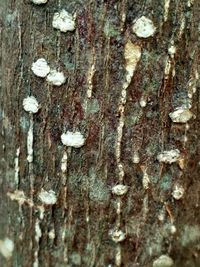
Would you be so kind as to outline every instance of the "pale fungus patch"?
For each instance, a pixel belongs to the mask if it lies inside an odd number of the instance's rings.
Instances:
[[[12,255],[14,249],[14,245],[13,241],[8,238],[3,239],[5,240],[0,240],[0,252],[2,255],[3,256],[6,258],[10,258]]]
[[[167,255],[161,255],[160,257],[153,262],[153,267],[169,267],[173,266],[174,262],[173,262],[172,258]]]
[[[117,243],[120,242],[124,241],[126,237],[126,235],[123,231],[116,229],[112,230],[108,233],[110,234],[113,241]]]
[[[169,113],[169,116],[173,122],[178,123],[185,123],[189,121],[193,116],[193,113],[187,108],[183,107],[180,107],[176,108],[174,112]]]
[[[177,161],[179,159],[180,155],[180,151],[177,149],[172,149],[174,150],[164,151],[157,156],[157,160],[160,162],[168,163],[170,164]]]
[[[34,96],[32,96],[25,98],[23,101],[23,106],[24,110],[30,113],[37,113],[39,109],[39,105],[38,102]]]
[[[47,77],[47,81],[51,84],[56,86],[60,86],[65,83],[66,79],[66,77],[65,77],[63,72],[55,71],[57,70],[51,70]]]
[[[63,144],[64,145],[72,147],[79,148],[83,146],[85,142],[85,139],[81,133],[77,131],[76,132],[72,132],[68,131],[67,132],[62,134],[61,136],[61,140]]]
[[[50,68],[47,62],[44,58],[39,58],[38,60],[32,63],[32,67],[31,68],[34,74],[39,77],[44,78],[45,78],[50,71]]]
[[[72,15],[67,12],[67,11],[63,9],[59,12],[56,12],[53,17],[53,19],[52,26],[56,29],[60,30],[62,32],[73,31],[75,28],[75,21]]]
[[[54,205],[56,203],[57,199],[55,192],[52,190],[46,191],[42,189],[43,190],[39,193],[38,197],[40,200],[41,201],[45,204],[48,205]]]
[[[177,200],[181,199],[183,197],[184,193],[185,190],[184,190],[183,186],[176,184],[174,187],[172,194],[173,198]]]
[[[33,3],[38,5],[47,3],[48,0],[32,0]]]
[[[127,193],[128,189],[128,186],[120,184],[116,185],[112,188],[112,193],[117,195],[120,196],[121,196]]]
[[[137,19],[132,28],[134,33],[139,37],[143,38],[147,38],[153,35],[154,35],[155,31],[156,31],[156,27],[155,27],[153,22],[148,18],[144,16],[143,16],[138,19]]]

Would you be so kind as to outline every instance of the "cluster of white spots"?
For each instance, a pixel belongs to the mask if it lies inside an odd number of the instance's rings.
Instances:
[[[48,0],[32,0],[33,3],[38,5],[47,3]]]
[[[174,150],[164,151],[157,156],[157,160],[161,162],[168,163],[170,164],[177,161],[179,159],[180,155],[180,151],[177,149],[172,149]]]
[[[52,190],[46,191],[42,189],[38,196],[38,197],[40,200],[42,202],[47,205],[54,205],[56,203],[57,199],[55,192]]]
[[[5,240],[0,240],[0,252],[2,255],[3,256],[7,259],[11,257],[14,249],[14,245],[13,241],[8,238],[3,239]]]
[[[126,235],[123,231],[116,229],[112,230],[110,230],[109,234],[110,234],[113,241],[117,243],[120,242],[124,241],[126,237]]]
[[[129,39],[125,46],[124,55],[126,63],[126,69],[127,73],[126,78],[126,82],[123,87],[124,88],[126,89],[130,83],[131,81],[131,79],[136,68],[137,64],[139,61],[141,57],[141,47],[135,44],[133,44]]]
[[[47,77],[47,81],[51,84],[52,84],[56,86],[60,86],[65,83],[66,79],[66,77],[65,77],[63,72],[60,72],[55,70],[51,70]]]
[[[9,192],[7,194],[8,198],[9,196],[11,200],[16,201],[18,202],[20,206],[24,204],[25,203],[26,203],[30,206],[32,207],[34,205],[32,201],[30,199],[26,198],[26,197],[23,191],[19,190],[15,190],[13,193]]]
[[[147,38],[154,35],[154,34],[156,30],[156,26],[155,28],[153,21],[148,18],[144,16],[143,16],[138,19],[137,19],[132,28],[134,33],[139,37],[143,38]]]
[[[177,183],[174,187],[173,192],[172,190],[172,195],[174,199],[178,200],[182,198],[184,194],[185,191],[183,186],[178,184]]]
[[[23,106],[24,110],[30,113],[37,113],[39,109],[39,105],[38,102],[34,96],[32,96],[25,98],[23,101]]]
[[[172,258],[167,255],[161,255],[160,257],[153,262],[153,267],[171,267],[174,263],[172,259]]]
[[[61,136],[61,140],[63,144],[64,145],[72,147],[79,148],[83,146],[85,142],[85,139],[81,133],[77,131],[75,132],[67,131],[67,132],[62,134]]]
[[[75,21],[72,15],[67,12],[67,11],[63,9],[59,12],[56,12],[53,17],[53,19],[52,26],[56,29],[60,30],[62,32],[73,31],[75,28]]]
[[[193,114],[188,108],[182,107],[177,107],[176,110],[170,113],[169,112],[169,116],[173,122],[178,123],[185,123],[189,121],[193,116]]]
[[[67,162],[68,156],[67,158],[67,154],[64,150],[63,156],[61,160],[61,170],[64,174],[66,172],[67,168]]]
[[[44,78],[45,78],[50,71],[50,68],[47,62],[44,58],[39,58],[38,60],[32,63],[32,67],[31,68],[34,74],[39,77]]]
[[[112,193],[117,195],[120,196],[121,196],[127,193],[128,189],[128,186],[121,184],[117,184],[119,185],[115,185],[112,189]]]

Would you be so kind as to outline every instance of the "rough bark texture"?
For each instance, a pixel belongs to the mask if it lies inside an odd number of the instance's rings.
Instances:
[[[200,267],[200,215],[199,211],[200,183],[199,177],[200,161],[199,129],[200,125],[200,110],[198,74],[199,66],[199,32],[200,0],[151,0],[147,1],[135,0],[93,0],[59,1],[49,0],[47,4],[38,6],[27,0],[0,0],[1,20],[1,41],[0,142],[0,201],[1,205],[0,228],[1,251],[6,237],[15,243],[12,255],[0,255],[0,266],[5,267],[38,267],[86,266],[101,267],[121,266],[132,267],[138,266],[145,267],[152,266],[154,261],[163,254],[172,258],[176,267]],[[52,68],[60,68],[67,77],[66,83],[60,87],[50,86],[44,79],[36,77],[31,70],[31,63],[41,57],[46,58]],[[142,54],[127,90],[126,101],[122,103],[124,114],[119,110],[123,85],[126,80],[124,49],[128,41],[140,47]],[[34,156],[33,163],[27,162],[27,136],[31,116],[22,109],[23,98],[34,94],[41,106],[39,112],[33,115],[34,125]],[[63,8],[76,16],[76,28],[74,32],[61,33],[52,27],[53,13]],[[156,27],[155,35],[148,38],[138,38],[132,31],[133,21],[143,15],[151,19]],[[59,137],[66,130],[79,130],[86,138],[85,146],[79,148],[64,148]],[[169,116],[170,112],[181,105],[188,105],[195,116],[186,124],[173,123]],[[157,161],[157,155],[165,150],[180,149],[181,160],[170,164]],[[42,189],[55,191],[58,201],[53,205],[43,205],[37,196]],[[111,229],[120,229],[127,235],[124,241],[115,244],[111,237]],[[128,192],[122,196],[117,196],[111,193],[112,187],[121,182],[128,186]],[[177,201],[172,195],[175,186],[182,186],[184,190],[183,197]],[[67,153],[67,172],[60,170],[64,151]],[[168,48],[174,43],[176,50],[174,57],[169,55]],[[18,191],[24,192],[24,198],[14,200]],[[124,121],[121,140],[119,121]],[[116,145],[120,151],[120,159],[116,151]],[[120,173],[120,166],[123,166],[124,175]],[[165,72],[169,63],[169,73]],[[167,15],[167,1],[169,6]]]

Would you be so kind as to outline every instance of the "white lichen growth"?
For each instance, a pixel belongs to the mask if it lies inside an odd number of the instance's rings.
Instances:
[[[188,108],[182,107],[177,107],[176,110],[170,113],[169,112],[169,116],[173,122],[178,123],[185,123],[189,121],[193,116],[193,114]]]
[[[38,196],[38,197],[40,200],[42,202],[47,205],[54,205],[56,203],[57,199],[55,192],[52,190],[46,191],[42,189]]]
[[[0,240],[0,252],[4,258],[5,257],[7,259],[9,259],[12,255],[14,249],[14,245],[13,241],[8,238],[3,239],[5,240]]]
[[[47,75],[50,71],[50,68],[47,62],[44,58],[39,58],[36,62],[32,63],[32,67],[31,68],[34,74],[39,77],[43,78],[47,76]]]
[[[48,0],[32,0],[33,3],[38,5],[47,3]]]
[[[153,262],[153,267],[171,267],[174,263],[172,259],[172,258],[167,255],[161,255],[160,257]]]
[[[68,131],[67,132],[62,134],[61,136],[61,140],[63,144],[64,145],[72,147],[79,148],[83,146],[85,142],[85,139],[81,133],[77,131],[76,132],[72,132]]]
[[[112,193],[117,195],[120,196],[121,196],[127,193],[128,189],[128,186],[121,184],[117,184],[119,185],[114,185],[116,186],[112,187]]]
[[[177,161],[179,159],[180,155],[180,151],[177,149],[173,149],[175,150],[164,151],[157,156],[157,160],[160,162],[168,163],[170,164]]]
[[[51,84],[56,86],[60,86],[66,82],[66,77],[65,77],[63,72],[60,72],[55,70],[51,70],[47,77],[47,81]]]
[[[60,30],[62,32],[73,31],[75,28],[75,21],[72,15],[67,12],[67,11],[63,9],[59,12],[56,12],[53,17],[53,19],[52,26],[56,29]]]
[[[8,191],[7,195],[11,200],[16,201],[17,201],[20,206],[24,204],[25,203],[26,203],[31,207],[35,206],[34,205],[34,204],[31,199],[28,199],[25,195],[23,191],[19,190],[15,190],[13,193],[9,192]]]
[[[30,113],[37,113],[39,109],[39,105],[38,102],[34,96],[32,96],[25,98],[23,101],[23,106],[24,110]]]
[[[176,47],[173,45],[172,45],[168,48],[168,52],[171,57],[174,57],[174,55],[176,52]]]
[[[153,35],[154,35],[155,31],[156,31],[156,27],[155,27],[153,22],[148,18],[144,16],[143,16],[138,19],[137,19],[132,28],[134,33],[139,37],[143,38],[147,38]]]
[[[126,235],[123,231],[116,229],[112,230],[109,232],[109,233],[113,241],[117,243],[120,242],[124,241],[126,237]]]
[[[177,183],[174,187],[172,194],[173,198],[177,200],[181,199],[183,197],[184,193],[185,190],[184,190],[183,186],[182,186],[178,184]]]

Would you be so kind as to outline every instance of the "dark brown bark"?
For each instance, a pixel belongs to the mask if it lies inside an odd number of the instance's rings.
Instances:
[[[59,1],[49,0],[47,4],[38,6],[27,0],[0,0],[1,51],[0,130],[0,184],[1,192],[0,240],[11,239],[15,245],[11,257],[0,256],[0,266],[30,267],[38,260],[41,267],[83,266],[106,267],[116,266],[116,252],[121,251],[121,262],[119,266],[133,267],[138,266],[145,267],[152,266],[156,259],[165,254],[172,258],[176,267],[200,267],[199,243],[200,239],[200,219],[199,210],[200,182],[199,178],[200,160],[199,130],[200,126],[199,71],[199,32],[200,0],[188,1],[170,0],[168,15],[164,20],[164,6],[167,1],[115,0],[105,1],[101,0]],[[120,99],[123,85],[126,80],[126,73],[124,53],[125,44],[129,41],[141,47],[142,54],[128,88],[124,114],[124,124],[120,150],[120,161],[124,168],[123,183],[128,186],[128,192],[119,198],[110,192],[113,186],[119,183],[119,164],[116,154],[116,144],[119,122],[122,115],[119,111]],[[43,79],[36,77],[31,70],[32,63],[40,57],[45,57],[52,67],[60,67],[67,77],[66,83],[60,87],[51,86]],[[29,95],[34,95],[41,105],[39,112],[34,115],[34,157],[32,165],[27,162],[27,135],[31,118],[23,109],[22,100]],[[61,33],[52,27],[52,15],[63,7],[72,14],[76,13],[76,28],[74,32]],[[137,37],[132,30],[133,21],[143,15],[151,19],[156,27],[155,35],[145,39]],[[85,146],[79,148],[65,148],[61,142],[60,137],[64,130],[79,130],[86,138]],[[195,115],[187,124],[173,123],[169,116],[170,112],[181,105],[191,105],[190,111]],[[55,191],[58,200],[55,205],[44,206],[44,218],[40,218],[41,204],[38,195],[42,189]],[[157,156],[163,150],[180,149],[182,161],[167,164],[157,161]],[[115,244],[110,235],[110,230],[115,229],[117,220],[120,220],[120,228],[126,235],[125,240]],[[183,197],[179,200],[174,199],[172,195],[173,189],[176,183],[184,188]],[[88,99],[87,92],[90,85],[88,77],[93,63],[95,63],[95,71],[92,79],[92,97]],[[23,204],[11,198],[18,190],[23,191],[27,200]],[[61,160],[65,150],[68,156],[66,174],[61,172]],[[16,154],[19,147],[19,181],[16,183]],[[176,48],[175,58],[170,57],[168,51],[172,40]],[[171,66],[169,74],[165,74],[166,63],[169,59]],[[121,202],[121,217],[117,215],[117,205]],[[192,88],[197,88],[192,98],[188,98],[188,92],[192,92]],[[148,186],[144,184],[144,174],[149,176]],[[147,103],[143,108],[139,103],[142,97]],[[137,152],[139,156],[139,163],[133,163]],[[41,231],[41,236],[37,237],[37,224]],[[176,227],[176,233],[171,233]]]

